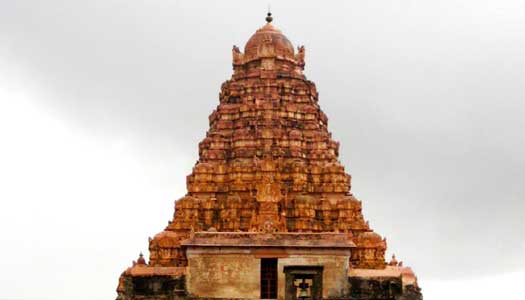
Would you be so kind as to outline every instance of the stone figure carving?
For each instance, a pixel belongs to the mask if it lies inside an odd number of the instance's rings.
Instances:
[[[233,64],[235,65],[240,64],[242,63],[243,55],[239,49],[235,44],[232,49]]]
[[[304,68],[305,64],[305,48],[302,44],[301,46],[298,46],[298,53],[296,54],[296,58],[298,65],[302,68]]]

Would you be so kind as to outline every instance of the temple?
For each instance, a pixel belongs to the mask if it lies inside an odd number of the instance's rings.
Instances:
[[[295,50],[292,44],[272,23],[272,17],[269,12],[265,25],[256,31],[247,42],[242,53],[235,45],[232,50],[233,72],[232,78],[222,84],[217,108],[209,116],[209,130],[199,146],[199,158],[187,180],[187,194],[175,202],[174,216],[165,229],[149,240],[149,261],[142,256],[120,275],[117,300],[190,299],[277,299],[281,300],[364,299],[418,300],[422,298],[414,273],[393,257],[389,263],[385,262],[386,239],[373,231],[362,215],[362,203],[351,194],[351,177],[338,160],[339,143],[333,140],[328,129],[328,118],[319,108],[317,87],[303,75],[305,63],[305,49],[302,45]]]

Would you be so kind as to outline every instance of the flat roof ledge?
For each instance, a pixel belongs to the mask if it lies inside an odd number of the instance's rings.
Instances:
[[[348,238],[346,233],[300,233],[296,232],[290,233],[268,233],[246,232],[195,232],[190,238],[181,242],[181,246],[188,247],[262,247],[319,248],[353,248],[357,246]]]

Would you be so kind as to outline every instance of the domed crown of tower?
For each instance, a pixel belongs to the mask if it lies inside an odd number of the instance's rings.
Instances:
[[[270,65],[267,60],[264,64],[263,60],[272,58],[279,60],[282,65],[285,61],[301,68],[304,67],[304,46],[298,47],[297,53],[295,53],[293,44],[290,41],[283,33],[272,24],[272,20],[271,13],[268,13],[266,19],[267,23],[256,31],[250,38],[245,45],[244,49],[244,53],[241,53],[239,48],[235,46],[233,48],[233,67],[246,64],[250,62],[257,61],[261,62],[260,66],[264,66],[267,70]]]
[[[246,44],[244,50],[246,57],[255,58],[267,56],[282,56],[294,59],[294,48],[292,44],[284,34],[271,23],[271,12],[269,17],[267,17],[267,23],[253,34]]]

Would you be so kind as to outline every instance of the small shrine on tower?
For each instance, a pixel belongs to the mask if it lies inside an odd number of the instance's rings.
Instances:
[[[269,12],[265,24],[252,35],[242,51],[235,45],[232,50],[233,72],[231,78],[222,84],[218,106],[209,117],[209,129],[199,146],[199,158],[187,180],[187,194],[176,201],[173,218],[165,229],[149,240],[149,260],[142,256],[120,275],[117,300],[234,299],[271,299],[288,300],[353,299],[418,300],[422,298],[414,272],[393,258],[388,264],[385,260],[386,239],[374,232],[362,215],[362,202],[351,193],[351,177],[338,159],[340,143],[333,140],[328,128],[328,119],[321,109],[315,84],[304,77],[305,49],[302,45],[296,49],[284,34],[272,24],[272,17]]]

